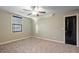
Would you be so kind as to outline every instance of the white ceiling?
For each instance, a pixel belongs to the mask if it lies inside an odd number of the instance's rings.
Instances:
[[[79,6],[44,6],[43,8],[56,12],[64,12],[73,10],[78,9],[79,9]]]
[[[79,6],[42,6],[42,7],[46,12],[45,16],[46,15],[50,14],[53,13],[51,14],[55,13],[64,12],[73,10],[78,9],[79,9]],[[27,14],[28,14],[32,11],[25,11],[22,9],[32,10],[28,7],[30,6],[0,6],[0,9],[13,13],[21,15],[25,17],[33,17],[31,16],[27,16]]]

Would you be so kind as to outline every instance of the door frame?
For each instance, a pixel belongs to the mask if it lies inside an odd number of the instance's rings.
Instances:
[[[76,41],[77,41],[77,45],[76,46],[79,47],[79,43],[78,43],[78,20],[79,18],[78,18],[78,13],[75,13],[75,14],[69,14],[64,16],[64,20],[65,20],[65,17],[69,17],[69,16],[76,16],[77,18],[76,18],[76,24],[77,26],[76,26]],[[65,26],[65,21],[64,21],[64,26]],[[64,41],[65,41],[65,36],[64,36]],[[64,28],[65,28],[65,27]],[[65,29],[64,29],[65,30]],[[65,32],[65,31],[64,32]],[[64,33],[65,34],[65,33]]]

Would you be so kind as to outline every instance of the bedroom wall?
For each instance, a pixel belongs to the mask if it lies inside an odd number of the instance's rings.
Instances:
[[[30,36],[31,36],[32,31],[31,28],[32,28],[31,25],[32,25],[31,20],[32,19],[28,18],[23,17],[22,28],[22,32],[19,32],[13,33],[11,29],[12,28],[11,25],[11,18],[12,14],[5,11],[0,10],[0,43],[13,40],[24,38]]]
[[[65,17],[67,16],[78,15],[77,20],[79,22],[78,19],[79,15],[77,14],[79,14],[79,10],[74,10],[72,11],[71,11],[63,13],[59,13],[52,16],[46,17],[41,17],[37,19],[38,32],[37,33],[35,29],[34,31],[34,36],[41,37],[42,38],[46,38],[57,41],[63,43],[65,43]],[[78,29],[79,28],[78,26],[77,29],[78,31],[77,30],[77,35],[79,34],[79,30]],[[36,25],[35,23],[34,23],[33,22],[34,28],[34,30]],[[78,36],[77,36],[77,43],[79,43]],[[79,24],[79,23],[78,24],[77,22],[77,27]]]
[[[36,29],[34,35],[35,36],[43,38],[42,37],[44,38],[48,38],[54,40],[61,41],[59,42],[64,42],[64,20],[62,19],[64,19],[63,15],[54,15],[56,16],[46,17],[42,17],[38,19],[37,24],[38,28],[38,32],[36,32]],[[35,23],[34,24],[36,27]],[[35,29],[35,27],[33,28]]]

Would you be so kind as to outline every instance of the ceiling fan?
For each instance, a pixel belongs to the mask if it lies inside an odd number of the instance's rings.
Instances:
[[[30,11],[30,13],[26,15],[30,16],[28,15],[40,16],[41,14],[45,14],[47,12],[45,11],[44,11],[42,7],[36,6],[31,6],[31,10],[25,9],[22,10],[26,11]]]

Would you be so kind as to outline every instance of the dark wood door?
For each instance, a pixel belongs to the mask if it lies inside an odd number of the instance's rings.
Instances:
[[[76,39],[76,16],[68,16],[70,17],[65,17],[65,43],[68,44],[76,45],[77,44]]]

